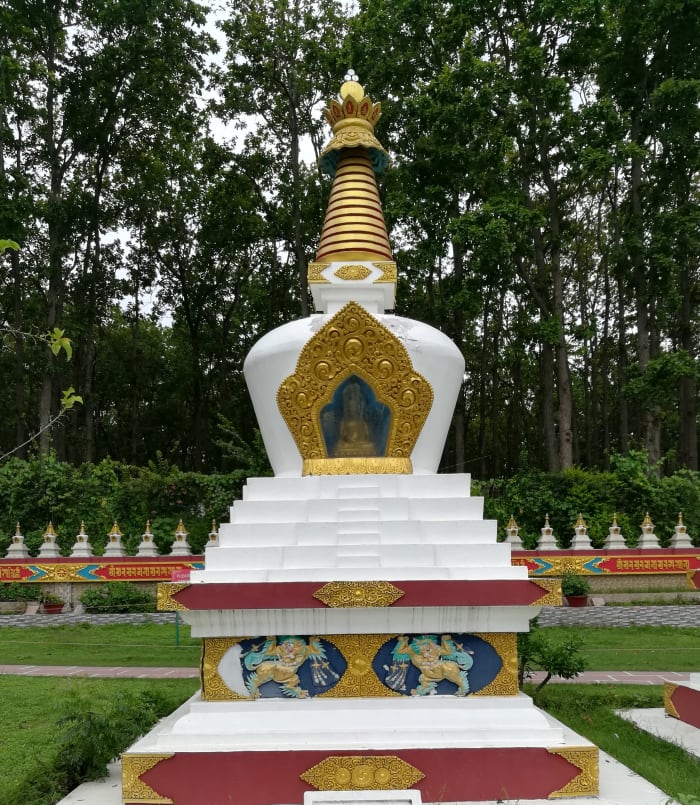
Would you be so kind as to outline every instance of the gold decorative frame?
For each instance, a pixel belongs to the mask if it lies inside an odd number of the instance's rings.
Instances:
[[[599,753],[596,746],[583,747],[547,748],[548,753],[560,756],[579,769],[579,773],[570,781],[561,788],[549,794],[548,798],[560,798],[576,796],[596,796],[599,792]]]
[[[219,638],[203,638],[202,643],[201,678],[202,691],[201,696],[203,701],[247,700],[251,697],[243,696],[230,689],[219,674],[218,669],[220,662],[227,651],[246,638],[242,637],[234,638],[223,637]]]
[[[493,647],[501,659],[502,666],[499,672],[493,680],[483,688],[470,695],[479,696],[515,696],[519,693],[518,679],[517,634],[513,632],[509,633],[475,633],[474,636],[480,638]]]
[[[323,636],[336,647],[343,655],[347,663],[346,671],[335,686],[325,693],[319,694],[319,698],[392,697],[398,697],[402,694],[387,687],[377,676],[372,666],[372,660],[383,644],[394,635],[339,635]]]
[[[533,582],[538,586],[545,591],[544,595],[531,603],[531,606],[561,606],[563,602],[562,597],[561,580],[553,578],[541,579],[533,578],[529,580]]]
[[[373,607],[388,607],[404,596],[405,592],[388,582],[384,581],[350,582],[337,581],[325,584],[314,593],[313,597],[332,608]]]
[[[356,375],[371,386],[378,399],[390,408],[391,420],[386,451],[386,458],[408,459],[432,407],[433,391],[427,380],[414,370],[408,352],[395,335],[357,303],[349,302],[304,345],[294,373],[283,381],[277,392],[278,407],[304,460],[328,459],[320,424],[320,412],[329,403],[337,386],[350,376]]]
[[[330,756],[301,774],[300,778],[317,789],[323,791],[362,790],[408,790],[426,775],[418,769],[397,756],[386,755],[384,756]]]
[[[171,758],[174,754],[130,754],[126,753],[121,756],[122,780],[122,800],[134,803],[146,803],[150,805],[172,805],[173,799],[160,795],[139,777],[162,761]]]
[[[172,597],[182,590],[190,586],[188,582],[182,583],[162,582],[157,585],[157,611],[190,611],[187,607]]]
[[[680,715],[672,700],[673,695],[678,686],[676,683],[664,682],[664,707],[665,713],[674,718],[680,719]]]

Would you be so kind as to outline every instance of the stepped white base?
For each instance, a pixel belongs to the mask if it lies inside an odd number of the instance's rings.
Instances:
[[[162,722],[157,729],[131,746],[130,753],[150,753],[218,751],[239,752],[322,750],[331,753],[362,750],[385,751],[415,748],[552,747],[566,745],[562,729],[548,720],[543,712],[534,707],[531,699],[523,694],[512,697],[476,696],[459,699],[452,696],[412,697],[377,699],[320,699],[298,700],[262,699],[250,701],[202,702],[198,693]],[[303,723],[303,741],[300,737],[300,727]]]
[[[424,801],[476,801],[500,797],[518,800],[536,799],[576,791],[581,795],[597,794],[597,749],[534,707],[531,700],[522,694],[514,697],[383,699],[306,700],[205,703],[197,695],[130,748],[123,758],[125,803],[170,800],[176,805],[263,805],[282,802],[300,803],[305,793],[316,788],[325,791],[343,789],[337,782],[347,780],[346,788],[361,790],[415,788]],[[151,790],[153,798],[143,799],[144,791]]]
[[[293,478],[253,478],[247,482],[242,499],[231,508],[231,522],[220,526],[218,546],[206,547],[206,569],[191,573],[191,583],[227,583],[325,581],[527,579],[527,568],[511,566],[511,545],[496,542],[497,523],[482,520],[483,499],[469,496],[469,475],[375,475],[313,476]]]

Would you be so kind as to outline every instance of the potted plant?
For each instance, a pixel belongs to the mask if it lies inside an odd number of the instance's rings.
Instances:
[[[562,594],[567,602],[568,606],[577,607],[583,607],[588,605],[588,594],[590,587],[588,580],[584,577],[577,575],[572,570],[566,570],[563,575],[561,582]]]
[[[42,591],[39,597],[39,600],[42,607],[42,611],[46,614],[58,614],[62,612],[65,604],[64,600],[59,596],[47,591]]]

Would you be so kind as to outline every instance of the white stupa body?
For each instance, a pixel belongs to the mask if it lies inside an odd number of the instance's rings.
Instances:
[[[483,519],[483,499],[471,497],[469,475],[437,473],[464,371],[464,358],[447,336],[423,323],[393,315],[396,275],[373,173],[385,160],[372,131],[379,110],[352,79],[326,112],[336,134],[321,161],[335,178],[316,261],[309,266],[309,282],[317,313],[277,328],[260,339],[245,361],[245,375],[275,477],[250,479],[219,530],[218,545],[207,546],[204,570],[192,572],[190,583],[163,587],[160,608],[178,610],[203,642],[202,691],[124,755],[125,803],[136,802],[143,785],[178,805],[299,805],[308,791],[344,791],[343,802],[387,799],[387,792],[411,792],[410,800],[462,802],[501,798],[524,800],[551,796],[571,788],[589,796],[597,787],[597,749],[546,716],[518,691],[516,635],[527,630],[542,603],[562,600],[554,581],[529,581],[526,567],[512,567],[509,544],[497,542],[497,522]]]

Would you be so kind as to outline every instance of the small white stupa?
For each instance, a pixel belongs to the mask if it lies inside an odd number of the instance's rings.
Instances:
[[[674,528],[674,533],[672,537],[670,547],[673,548],[692,548],[692,542],[689,534],[683,520],[682,512],[679,512],[677,524]]]
[[[20,523],[16,522],[16,531],[12,538],[11,542],[6,555],[7,558],[24,559],[28,558],[30,556],[28,548],[25,543],[24,535],[21,532]]]
[[[154,540],[154,536],[151,530],[150,520],[147,520],[144,533],[143,534],[137,550],[137,556],[144,557],[153,557],[158,555],[157,547]]]
[[[81,521],[79,533],[76,535],[75,542],[72,547],[70,556],[75,557],[80,557],[87,558],[93,555],[91,543],[90,545],[88,534],[85,531],[85,525],[84,521]]]
[[[614,550],[627,549],[627,546],[616,518],[616,512],[613,516],[613,520],[604,544],[604,550]]]
[[[579,513],[577,520],[574,526],[574,534],[570,548],[576,550],[585,550],[590,551],[591,547],[590,539],[587,530],[587,525],[581,513]]]
[[[640,527],[641,531],[637,547],[641,549],[655,548],[659,547],[658,539],[654,532],[654,525],[650,517],[649,512],[647,512]]]
[[[57,535],[54,529],[52,521],[50,521],[47,526],[42,538],[42,543],[38,555],[41,558],[57,558],[61,556],[60,550],[57,541]]]
[[[122,541],[123,535],[116,520],[107,536],[107,541],[104,552],[104,557],[121,557],[125,555],[125,551]]]

